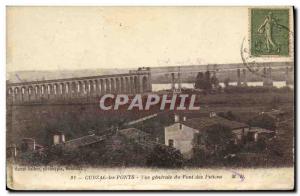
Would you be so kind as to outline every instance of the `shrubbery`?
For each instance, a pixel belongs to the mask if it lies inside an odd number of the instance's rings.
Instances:
[[[161,145],[157,145],[152,152],[147,158],[147,166],[154,167],[158,167],[173,168],[182,167],[183,165],[184,160],[182,155],[179,151],[174,148],[166,146]]]

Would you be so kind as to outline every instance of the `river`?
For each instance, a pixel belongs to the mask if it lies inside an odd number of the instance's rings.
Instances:
[[[152,84],[152,90],[155,91],[171,89],[171,83],[167,83],[163,84]],[[285,87],[286,86],[286,82],[284,81],[273,81],[273,86],[279,88]],[[250,86],[263,86],[263,81],[260,81],[256,82],[247,82],[247,85]],[[182,88],[194,88],[194,83],[182,83]],[[233,86],[237,86],[237,82],[230,82],[229,85]],[[294,87],[294,85],[288,85],[289,87],[293,89]],[[223,88],[225,86],[224,83],[220,83],[220,84]],[[176,89],[178,87],[177,84],[175,85]]]

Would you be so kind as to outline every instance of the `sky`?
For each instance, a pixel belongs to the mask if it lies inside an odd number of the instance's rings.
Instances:
[[[225,8],[216,7],[87,7],[7,7],[7,45],[6,49],[7,71],[36,70],[92,69],[111,68],[136,68],[144,66],[171,66],[201,64],[234,63],[241,63],[240,51],[241,45],[244,38],[248,39],[249,24],[248,8],[244,7]]]

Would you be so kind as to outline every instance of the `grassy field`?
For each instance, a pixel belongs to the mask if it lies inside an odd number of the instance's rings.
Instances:
[[[46,132],[55,131],[61,131],[66,133],[67,139],[71,139],[85,135],[91,130],[95,130],[99,134],[112,126],[116,126],[128,121],[153,113],[159,112],[159,108],[155,108],[151,111],[146,112],[136,111],[114,111],[100,112],[97,102],[96,104],[82,105],[47,105],[25,106],[19,106],[7,107],[7,134],[9,142],[17,142],[23,137],[32,137],[37,138],[38,142],[45,143],[49,136]],[[215,113],[232,111],[241,121],[246,122],[252,117],[263,111],[267,111],[274,108],[279,108],[292,114],[294,106],[294,95],[292,90],[288,91],[277,91],[279,90],[260,92],[252,92],[226,92],[211,94],[199,94],[198,99],[200,106],[200,111],[193,112],[195,116],[208,115],[209,112],[214,111]],[[168,114],[158,118],[143,122],[137,127],[153,134],[154,138],[159,137],[161,142],[163,142],[163,127],[170,123],[172,117]]]

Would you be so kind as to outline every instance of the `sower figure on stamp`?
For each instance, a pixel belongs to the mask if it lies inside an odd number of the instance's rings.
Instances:
[[[273,30],[272,31],[273,26],[277,26],[277,22],[276,21],[272,16],[272,12],[269,12],[261,26],[259,27],[258,32],[260,33],[264,33],[265,37],[265,42],[267,49],[268,52],[272,51],[271,50],[270,46],[276,51],[279,53],[280,52],[280,48],[274,41],[272,36]]]

